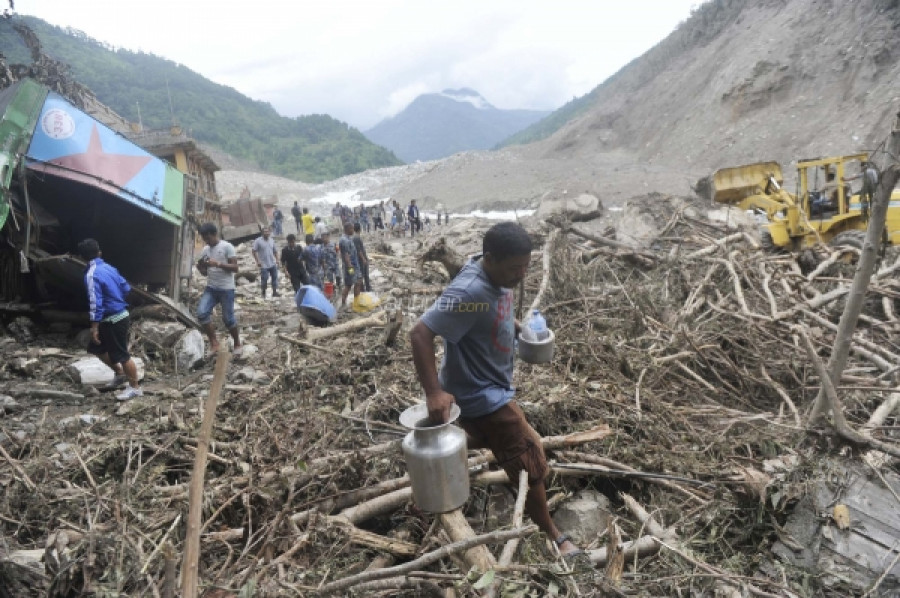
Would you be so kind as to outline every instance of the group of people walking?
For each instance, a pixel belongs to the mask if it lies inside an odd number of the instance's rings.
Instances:
[[[381,231],[386,235],[397,236],[405,236],[408,232],[411,237],[425,230],[430,230],[431,222],[429,215],[421,212],[416,200],[412,200],[405,208],[395,200],[386,200],[369,206],[361,205],[354,207],[336,202],[331,211],[331,224],[333,228],[342,229],[348,222],[355,227],[359,224],[359,231],[367,233]],[[442,224],[442,213],[440,208],[437,212],[437,225]],[[449,223],[449,213],[444,209],[443,214],[443,222]]]
[[[305,247],[298,244],[296,235],[290,234],[285,238],[286,244],[279,251],[270,229],[266,227],[252,245],[252,254],[259,269],[261,296],[266,299],[268,284],[271,279],[272,297],[278,297],[279,263],[289,280],[295,293],[302,285],[313,285],[324,291],[326,282],[342,289],[342,306],[345,305],[349,290],[353,289],[355,298],[362,290],[371,291],[368,257],[363,240],[359,235],[361,225],[348,223],[343,226],[343,233],[337,243],[332,242],[330,231],[326,228],[304,235]]]
[[[425,230],[430,230],[431,222],[429,215],[421,213],[417,201],[413,200],[404,208],[395,200],[388,200],[387,206],[384,201],[368,206],[360,204],[354,207],[336,202],[331,211],[330,223],[326,223],[321,217],[311,215],[307,207],[301,208],[296,200],[291,209],[298,235],[313,235],[317,240],[323,231],[329,228],[340,230],[348,223],[358,228],[359,232],[369,233],[382,230],[386,235],[405,236],[408,231],[411,237]],[[271,229],[275,236],[282,236],[284,229],[284,215],[277,206],[273,211],[273,218]],[[439,208],[436,213],[436,225],[449,224],[449,213]]]

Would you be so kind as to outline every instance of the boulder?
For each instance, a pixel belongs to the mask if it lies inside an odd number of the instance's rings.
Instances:
[[[13,414],[21,412],[24,409],[22,405],[17,402],[13,397],[6,395],[0,395],[0,414]]]
[[[568,534],[579,547],[585,547],[598,538],[607,528],[608,521],[611,516],[609,499],[604,495],[594,490],[587,489],[579,492],[571,499],[562,504],[556,511],[553,516],[554,521],[561,532]]]
[[[176,365],[179,371],[188,371],[198,363],[203,360],[205,353],[205,342],[202,333],[195,329],[182,335],[175,346],[175,355]]]
[[[266,373],[255,369],[251,366],[245,366],[238,370],[233,376],[233,380],[236,382],[247,382],[258,385],[268,384],[271,380]]]
[[[83,358],[69,364],[68,368],[75,381],[87,386],[108,385],[113,381],[114,376],[114,372],[98,358],[94,356]],[[139,381],[144,378],[144,364],[142,359],[138,357],[132,357],[137,367]]]
[[[652,205],[645,201],[633,201],[629,200],[624,205],[621,216],[615,224],[615,239],[634,248],[647,247],[659,234],[660,228],[665,225],[665,220],[660,220],[656,211],[658,206]]]
[[[761,224],[765,224],[768,221],[764,214],[759,220],[751,211],[742,210],[733,206],[724,206],[721,208],[708,211],[706,215],[708,219],[714,222],[720,222],[732,228],[738,228],[751,231],[755,231],[759,230]]]
[[[145,319],[137,323],[135,327],[142,337],[157,345],[165,348],[171,346],[180,335],[184,334],[186,327],[180,323],[172,322],[164,322]]]
[[[599,198],[591,194],[584,193],[572,198],[564,193],[562,196],[554,198],[543,198],[535,214],[538,219],[561,223],[566,220],[573,222],[589,221],[601,216],[603,207]]]

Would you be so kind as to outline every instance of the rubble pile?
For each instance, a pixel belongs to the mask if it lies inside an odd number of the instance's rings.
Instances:
[[[512,563],[488,572],[471,568],[470,552],[438,552],[455,541],[442,518],[421,512],[409,498],[409,483],[399,449],[399,413],[422,399],[405,333],[448,281],[448,264],[420,258],[428,252],[445,258],[476,253],[485,225],[461,222],[415,239],[368,239],[374,285],[384,298],[381,315],[363,316],[342,312],[337,326],[313,331],[302,324],[289,299],[262,300],[256,283],[244,277],[238,288],[241,334],[255,348],[231,364],[215,418],[204,484],[199,575],[206,596],[292,595],[433,596],[656,595],[848,596],[866,591],[847,576],[814,571],[772,556],[775,542],[791,546],[786,524],[793,507],[818,483],[837,483],[826,470],[834,458],[857,459],[857,447],[839,444],[826,430],[807,430],[805,415],[820,386],[801,339],[806,334],[826,360],[853,272],[852,250],[818,252],[804,257],[763,253],[751,234],[689,216],[681,209],[669,211],[652,249],[636,249],[565,222],[531,231],[551,259],[535,253],[520,310],[543,288],[540,307],[556,337],[555,360],[544,367],[516,362],[517,398],[546,446],[553,470],[548,493],[558,521],[578,539],[590,558],[571,562],[561,559],[545,537],[526,528]],[[175,345],[189,331],[159,322],[134,325],[136,354],[144,361],[146,396],[122,404],[71,379],[68,363],[83,354],[72,332],[54,333],[18,322],[0,342],[4,358],[0,373],[0,444],[0,585],[21,589],[17,595],[172,595],[185,547],[188,489],[214,363],[206,357],[191,367],[176,366]],[[889,252],[880,263],[840,390],[850,424],[861,428],[894,387],[900,348],[895,346],[898,257]],[[497,540],[513,519],[514,492],[486,454],[470,452],[473,492],[464,510],[467,524],[499,554]],[[815,530],[830,529],[822,549],[839,545],[843,531],[827,516],[814,521]],[[872,431],[877,438],[897,440],[897,420],[890,416]],[[897,588],[897,576],[885,574],[872,596]],[[893,481],[897,466],[881,463],[879,476]],[[393,339],[386,333],[402,315],[403,331]],[[244,270],[251,271],[247,249],[239,248]],[[869,580],[891,569],[889,557]],[[365,328],[341,328],[365,319]]]

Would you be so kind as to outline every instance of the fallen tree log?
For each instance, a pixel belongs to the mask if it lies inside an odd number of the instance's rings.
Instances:
[[[570,227],[564,230],[586,239],[605,246],[617,249],[622,253],[617,254],[618,257],[633,257],[642,267],[653,267],[659,260],[659,256],[649,252],[639,250],[628,245],[611,239],[590,234],[573,227]]]
[[[320,589],[320,595],[327,595],[342,591],[364,582],[388,578],[419,569],[429,565],[453,553],[464,551],[483,544],[504,542],[513,537],[522,537],[538,531],[536,525],[527,526],[510,530],[493,532],[474,537],[442,547],[405,564],[373,571],[368,571],[327,584]]]
[[[454,542],[462,542],[477,537],[460,509],[455,509],[454,511],[440,514],[439,518],[443,527]],[[463,558],[469,567],[474,567],[483,573],[493,568],[497,563],[490,551],[483,545],[475,545],[463,552]]]
[[[378,325],[384,324],[385,313],[381,311],[373,315],[363,318],[355,319],[345,323],[324,328],[308,329],[306,341],[313,341],[340,335]]]
[[[340,517],[326,517],[326,523],[337,526],[345,530],[348,534],[350,541],[355,544],[390,553],[397,556],[406,557],[414,556],[418,550],[418,545],[399,539],[386,537],[375,533],[360,529],[344,518]]]

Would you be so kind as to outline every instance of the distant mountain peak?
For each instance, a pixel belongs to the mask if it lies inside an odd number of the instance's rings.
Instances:
[[[462,88],[458,89],[445,89],[440,93],[449,97],[455,97],[464,98],[468,96],[472,96],[477,97],[483,99],[483,97],[476,91],[470,88]]]
[[[445,89],[437,95],[451,99],[455,101],[468,103],[478,109],[493,109],[494,107],[482,96],[476,91],[469,88],[463,88],[459,89]]]
[[[439,159],[461,151],[491,149],[504,139],[546,116],[547,111],[497,109],[476,91],[468,88],[461,88],[420,95],[402,111],[396,115],[383,121],[364,133],[371,141],[389,149],[397,156],[407,162]]]

